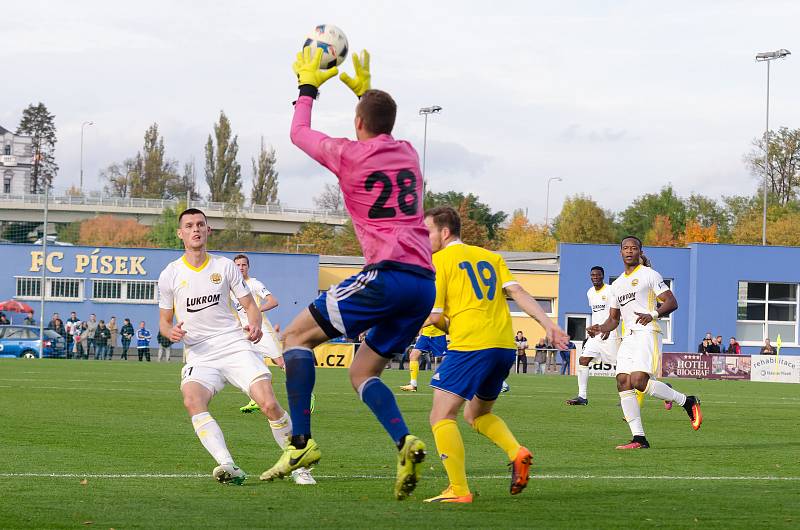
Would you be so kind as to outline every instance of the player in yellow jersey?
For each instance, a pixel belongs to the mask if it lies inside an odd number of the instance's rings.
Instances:
[[[668,315],[678,308],[677,300],[658,272],[650,267],[650,263],[642,251],[642,243],[638,238],[630,236],[623,239],[620,245],[625,272],[611,284],[608,318],[603,322],[594,324],[586,330],[591,337],[608,333],[618,327],[621,319],[624,325],[622,341],[617,354],[616,379],[622,409],[633,436],[630,442],[616,447],[622,450],[650,448],[643,429],[640,406],[635,395],[636,390],[659,399],[676,403],[684,408],[690,419],[693,430],[698,430],[702,422],[700,400],[695,396],[685,395],[656,379],[660,374],[662,332],[657,320]]]
[[[493,406],[516,358],[516,347],[506,295],[514,299],[520,308],[539,322],[545,329],[549,342],[562,349],[566,347],[567,335],[549,319],[534,298],[514,280],[502,257],[479,247],[465,244],[460,240],[461,222],[458,214],[452,207],[439,207],[425,212],[425,223],[429,231],[436,271],[436,297],[431,315],[426,322],[448,330],[450,340],[446,357],[432,378],[433,402],[430,419],[437,449],[449,479],[449,486],[439,495],[425,502],[471,503],[473,498],[466,480],[464,445],[455,419],[465,402],[464,419],[478,432],[487,437],[506,453],[512,470],[510,494],[519,494],[527,485],[532,453],[519,443],[501,418],[492,413]]]
[[[434,325],[430,325],[423,328],[412,350],[409,355],[409,362],[410,380],[409,384],[399,387],[404,391],[417,392],[417,382],[419,370],[419,360],[423,352],[429,353],[432,361],[433,357],[442,356],[447,348],[446,334]]]

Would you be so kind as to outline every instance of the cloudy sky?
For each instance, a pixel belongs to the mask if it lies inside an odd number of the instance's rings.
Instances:
[[[170,156],[183,162],[195,157],[202,181],[203,145],[222,108],[239,136],[245,188],[249,194],[251,157],[256,153],[261,135],[277,149],[281,202],[295,206],[311,206],[313,196],[333,177],[289,143],[288,133],[296,87],[290,65],[306,34],[318,23],[334,23],[346,31],[352,50],[366,48],[372,53],[373,87],[389,90],[400,105],[395,135],[410,140],[422,151],[423,121],[416,111],[434,103],[445,109],[429,120],[427,170],[434,191],[453,189],[475,193],[496,209],[528,208],[530,220],[543,221],[548,177],[562,177],[552,185],[550,212],[557,213],[565,196],[586,192],[606,208],[620,211],[639,195],[671,182],[682,196],[694,191],[713,196],[749,193],[757,186],[741,159],[764,129],[766,66],[753,61],[756,52],[786,48],[797,53],[772,65],[771,125],[800,127],[800,30],[800,2],[696,1],[653,2],[588,0],[556,2],[387,1],[285,2],[249,1],[47,1],[5,2],[0,17],[0,60],[4,68],[0,90],[0,125],[15,130],[25,106],[42,100],[56,116],[60,172],[56,186],[78,184],[81,122],[93,120],[85,135],[85,188],[100,189],[99,170],[136,153],[149,124],[158,122]],[[314,126],[334,136],[352,136],[353,97],[337,79],[325,84],[314,114]]]

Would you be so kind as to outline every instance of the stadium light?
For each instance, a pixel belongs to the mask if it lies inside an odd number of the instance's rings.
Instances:
[[[90,125],[94,125],[94,121],[84,121],[81,126],[81,131],[80,154],[80,189],[83,193],[83,156],[84,134],[84,130],[85,126]]]
[[[550,185],[552,181],[558,181],[560,182],[564,180],[560,177],[550,177],[547,182],[546,206],[545,225],[545,229],[548,225],[549,217],[549,207],[550,189]]]
[[[757,54],[755,58],[757,62],[766,62],[767,66],[766,101],[766,123],[764,137],[765,159],[765,171],[763,187],[763,207],[762,230],[762,245],[766,245],[767,202],[768,190],[769,162],[769,101],[770,93],[769,89],[770,83],[770,61],[777,59],[783,59],[792,53],[785,49],[780,49],[772,52],[761,52]]]
[[[426,162],[427,128],[428,115],[432,114],[437,114],[442,111],[442,107],[437,105],[426,107],[419,108],[419,115],[424,115],[424,128],[423,151],[422,169],[423,185],[423,202],[424,200],[424,195],[426,188],[426,172],[425,168]]]

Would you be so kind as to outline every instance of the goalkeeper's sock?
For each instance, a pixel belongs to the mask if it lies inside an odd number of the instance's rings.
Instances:
[[[315,374],[314,355],[312,350],[304,347],[293,347],[284,352],[286,375],[286,385],[293,436],[292,443],[297,449],[305,446],[305,441],[311,437],[311,396],[315,383]],[[299,447],[294,444],[301,444]]]
[[[465,465],[465,450],[462,438],[455,420],[449,419],[443,419],[433,425],[432,429],[438,453],[446,471],[454,495],[461,496],[469,495],[470,493],[467,481]]]
[[[399,449],[401,447],[405,437],[409,431],[398,407],[393,392],[377,377],[371,377],[365,381],[359,386],[358,391],[359,396],[364,403],[368,406],[390,436]]]
[[[633,436],[645,436],[641,418],[641,411],[634,390],[628,390],[626,391],[619,392],[620,402],[626,421],[629,425]]]
[[[410,385],[416,387],[418,378],[419,370],[419,361],[409,361],[410,381]]]
[[[656,380],[650,379],[645,390],[646,393],[651,396],[661,400],[674,402],[681,406],[683,406],[686,402],[686,396],[664,383]]]
[[[191,420],[197,435],[203,445],[206,449],[216,461],[220,465],[233,463],[233,459],[226,445],[223,434],[219,426],[212,416],[207,411],[199,414],[192,416]]]
[[[578,396],[584,399],[588,398],[587,397],[587,393],[589,376],[589,366],[584,366],[580,364],[576,368],[577,373],[578,385]]]
[[[291,418],[285,410],[283,416],[277,420],[269,420],[269,424],[274,438],[277,444],[283,449],[289,444],[289,441],[292,434],[292,423]]]
[[[514,460],[520,447],[521,447],[513,434],[501,418],[491,413],[489,413],[478,417],[474,420],[472,425],[475,430],[488,438],[506,453],[510,461]]]

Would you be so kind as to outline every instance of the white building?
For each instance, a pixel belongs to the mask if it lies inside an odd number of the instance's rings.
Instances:
[[[32,148],[32,137],[18,135],[0,126],[0,175],[2,179],[0,191],[5,194],[22,194],[31,193]]]

